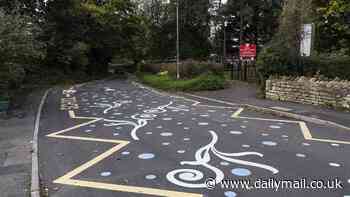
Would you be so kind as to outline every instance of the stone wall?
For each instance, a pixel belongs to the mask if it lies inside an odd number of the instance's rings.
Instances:
[[[330,81],[328,80],[321,80],[317,78],[308,78],[304,77],[296,78],[283,77],[274,79],[271,78],[266,81],[266,98],[274,100],[288,101],[302,103],[306,104],[321,105],[344,108],[350,109],[350,81],[347,81],[336,79]]]

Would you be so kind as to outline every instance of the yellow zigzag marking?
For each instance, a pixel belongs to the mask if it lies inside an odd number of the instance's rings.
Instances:
[[[316,141],[329,143],[348,144],[350,145],[350,142],[348,141],[343,141],[328,139],[324,139],[314,138],[311,133],[305,122],[301,121],[284,120],[272,119],[257,118],[251,117],[243,117],[239,115],[244,111],[244,108],[239,108],[232,116],[232,118],[241,119],[260,120],[264,121],[279,122],[290,123],[294,123],[299,124],[300,128],[305,139],[306,140]]]
[[[75,119],[81,119],[90,120],[90,121],[47,135],[47,137],[53,138],[68,139],[86,141],[103,142],[105,143],[118,144],[100,155],[94,158],[87,162],[55,180],[54,179],[54,183],[75,186],[92,188],[116,191],[149,195],[169,197],[202,197],[202,194],[188,193],[151,188],[123,185],[103,183],[101,182],[85,181],[74,179],[72,178],[79,174],[110,156],[129,144],[129,141],[115,140],[95,138],[64,135],[63,134],[78,128],[103,120],[102,118],[86,117],[77,117],[74,111],[69,111],[70,118]]]

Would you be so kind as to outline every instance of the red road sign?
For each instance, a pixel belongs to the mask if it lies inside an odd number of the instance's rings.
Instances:
[[[255,44],[241,44],[240,47],[240,57],[243,58],[255,58],[256,56],[257,48]]]

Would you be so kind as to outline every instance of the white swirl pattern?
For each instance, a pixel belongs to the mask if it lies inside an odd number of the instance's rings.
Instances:
[[[134,127],[131,131],[131,137],[136,141],[140,140],[138,136],[137,135],[137,131],[148,124],[148,121],[153,120],[157,117],[157,114],[163,113],[167,112],[167,109],[175,110],[180,111],[189,111],[183,106],[176,107],[174,106],[170,106],[174,104],[173,103],[173,102],[169,102],[168,104],[142,111],[145,113],[139,114],[135,114],[131,116],[132,119],[136,121],[136,122],[124,120],[116,120],[104,119],[104,121],[108,122],[108,124],[104,124],[104,126],[111,127],[113,126],[130,125]],[[119,102],[113,102],[114,105],[107,104],[95,103],[95,107],[105,107],[104,113],[106,114],[107,113],[111,110],[121,106],[123,104],[131,103],[131,101],[121,101]]]
[[[218,138],[217,134],[213,131],[209,131],[212,136],[212,141],[207,145],[203,147],[196,151],[195,157],[196,161],[183,161],[179,164],[183,165],[200,166],[208,169],[215,173],[215,179],[216,183],[220,183],[224,179],[224,175],[223,171],[209,164],[211,157],[210,153],[213,153],[214,155],[227,162],[255,167],[264,169],[276,174],[280,171],[275,168],[264,164],[263,164],[237,159],[231,157],[239,157],[253,155],[263,157],[263,154],[256,152],[229,153],[224,153],[219,151],[215,148]],[[204,176],[203,177],[203,172],[193,169],[177,169],[167,173],[167,180],[176,185],[188,188],[205,188],[208,186],[203,182],[197,183],[193,183],[193,182],[202,180]],[[192,173],[192,177],[188,176]]]

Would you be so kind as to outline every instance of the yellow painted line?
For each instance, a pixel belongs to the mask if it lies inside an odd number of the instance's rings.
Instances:
[[[171,197],[204,197],[201,194],[189,193],[174,191],[151,188],[124,185],[112,184],[99,182],[85,181],[72,179],[76,176],[91,167],[94,166],[108,157],[112,155],[130,143],[129,141],[117,140],[106,139],[86,137],[75,136],[61,135],[65,133],[73,130],[102,120],[102,118],[84,117],[77,117],[74,111],[69,111],[68,113],[71,119],[86,119],[91,121],[84,123],[47,135],[47,137],[63,139],[68,139],[84,141],[88,141],[109,143],[118,144],[105,152],[85,163],[53,181],[54,183],[67,185],[100,189],[122,192],[141,194],[158,196]]]
[[[74,119],[76,117],[74,111],[69,110],[71,111],[67,112],[69,113],[70,118]]]
[[[309,140],[328,143],[348,144],[350,145],[350,141],[343,141],[339,140],[325,139],[313,138],[312,134],[307,125],[305,122],[301,121],[284,120],[272,119],[259,118],[251,117],[243,117],[239,115],[243,112],[244,108],[240,108],[231,116],[232,118],[241,119],[259,120],[264,121],[278,122],[291,123],[295,123],[299,124],[301,130],[304,138],[305,140]]]
[[[244,108],[240,108],[230,117],[235,118],[239,118],[239,115],[243,112]]]
[[[85,141],[101,142],[117,144],[122,144],[127,142],[129,141],[113,140],[106,139],[94,138],[85,137],[73,136],[56,135],[51,135],[48,137],[56,138],[65,139],[69,139]]]
[[[300,121],[282,120],[278,119],[271,119],[259,118],[247,117],[243,117],[239,116],[235,118],[243,119],[258,120],[264,121],[277,122],[292,123],[299,123]]]
[[[313,138],[310,131],[307,126],[305,122],[299,122],[300,127],[302,131],[303,135],[306,140],[309,140]]]
[[[80,117],[76,116],[74,111],[70,110],[71,111],[68,111],[70,118],[75,119],[83,119],[92,120],[101,119],[103,118],[89,117]]]
[[[313,138],[311,139],[310,140],[322,142],[332,143],[345,144],[346,144],[350,145],[350,142],[348,141],[340,141],[338,140],[324,139]]]
[[[125,142],[121,144],[119,144],[117,145],[98,156],[80,166],[69,172],[63,176],[54,181],[54,183],[61,182],[59,183],[63,183],[68,180],[79,174],[89,168],[95,165],[101,161],[108,157],[122,148],[128,144],[129,144],[129,142]]]
[[[84,123],[68,128],[61,131],[60,131],[47,135],[47,137],[52,137],[57,135],[62,134],[75,129],[91,124],[99,121],[103,119],[97,119]]]
[[[91,188],[108,190],[122,192],[135,193],[140,194],[157,196],[172,197],[203,197],[203,195],[199,194],[191,193],[179,192],[175,191],[165,190],[150,188],[133,186],[121,185],[112,184],[96,182],[87,181],[75,180],[71,179],[64,183],[60,183],[63,184],[68,184],[73,186],[86,187]]]

